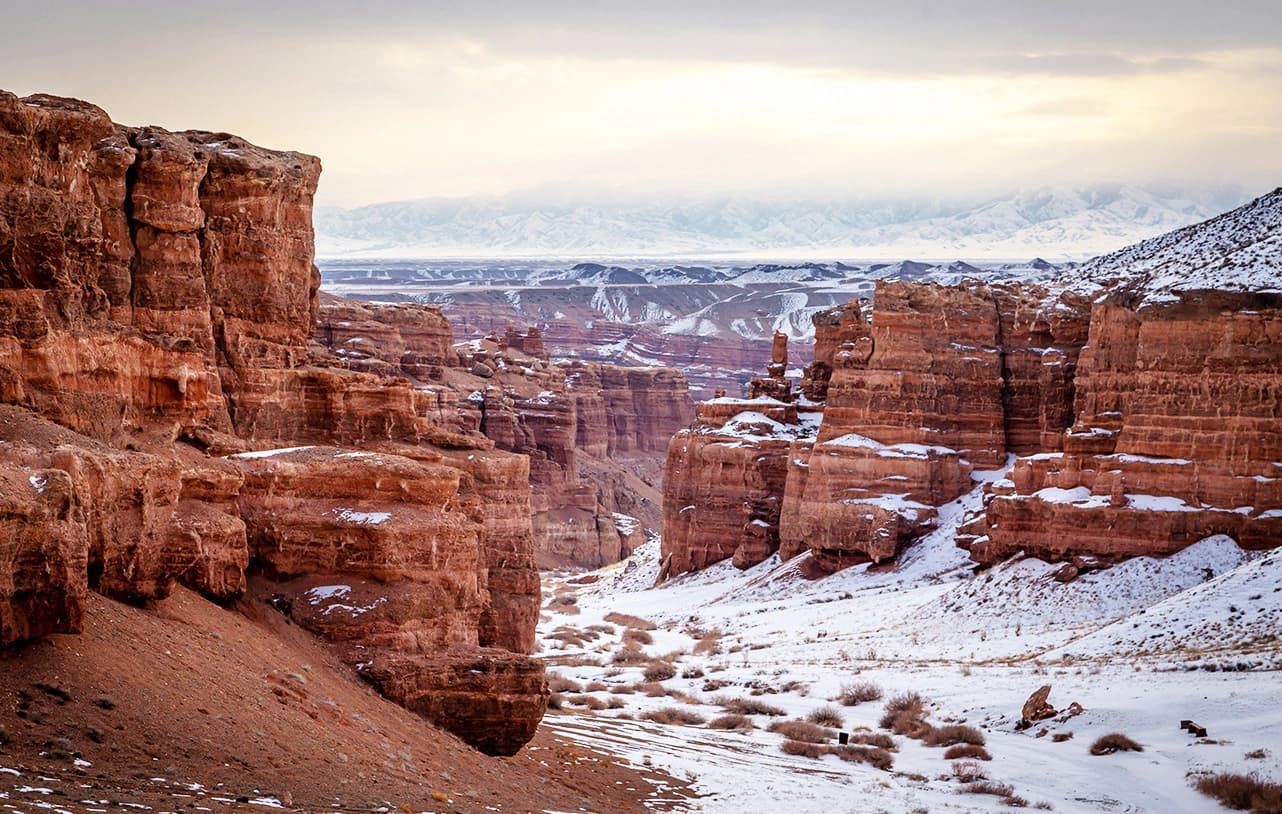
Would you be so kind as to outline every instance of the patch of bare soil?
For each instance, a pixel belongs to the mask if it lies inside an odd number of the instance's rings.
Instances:
[[[619,811],[672,810],[685,795],[683,782],[589,750],[542,730],[518,756],[489,758],[378,695],[312,637],[262,602],[243,600],[227,610],[181,588],[169,599],[143,610],[91,594],[85,632],[78,636],[58,636],[0,653],[0,811],[120,811],[119,805],[148,806],[157,811],[239,810],[465,812]]]

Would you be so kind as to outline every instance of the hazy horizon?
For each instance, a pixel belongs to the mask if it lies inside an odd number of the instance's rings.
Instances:
[[[333,2],[254,4],[233,0],[211,7],[144,8],[12,0],[6,11],[7,46],[0,53],[0,84],[13,92],[71,95],[95,102],[123,123],[226,130],[268,147],[317,153],[325,163],[317,203],[344,207],[418,198],[510,195],[569,187],[634,198],[697,194],[759,197],[993,194],[1043,184],[1234,184],[1257,194],[1282,179],[1282,31],[1282,17],[1272,2],[1083,2],[1064,7],[982,0],[962,6],[923,2],[701,3],[660,2],[628,7],[573,2],[444,4],[376,0],[359,7]]]

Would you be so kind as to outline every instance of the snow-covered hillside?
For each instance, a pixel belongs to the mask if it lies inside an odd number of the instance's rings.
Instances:
[[[1114,281],[1143,290],[1148,301],[1174,298],[1174,292],[1208,289],[1282,292],[1282,192],[1282,188],[1206,221],[1164,234],[1092,260],[1064,274],[1062,282],[1083,289]]]
[[[354,209],[318,207],[315,216],[319,257],[405,258],[410,257],[659,257],[734,254],[762,257],[819,257],[823,256],[1013,258],[1038,255],[1062,259],[1082,259],[1210,217],[1241,199],[1230,200],[1223,194],[1161,194],[1134,186],[1102,185],[1075,189],[1035,189],[987,199],[950,202],[935,200],[857,200],[818,202],[782,202],[724,199],[687,203],[533,203],[527,196],[481,199],[427,199],[376,204]]]
[[[916,543],[891,567],[856,566],[815,582],[804,579],[803,557],[781,565],[777,557],[741,573],[726,563],[650,588],[660,565],[656,539],[627,561],[593,576],[567,575],[546,579],[541,642],[563,709],[549,713],[544,725],[574,740],[689,777],[703,795],[689,809],[710,812],[774,811],[817,812],[999,811],[1034,805],[1062,812],[1214,812],[1224,810],[1190,786],[1197,772],[1231,770],[1282,780],[1282,712],[1275,702],[1282,651],[1282,563],[1277,554],[1246,553],[1227,537],[1208,538],[1165,560],[1137,558],[1064,584],[1051,577],[1055,567],[1035,560],[1013,561],[978,574],[952,540],[959,519],[980,500],[978,489],[941,509],[941,528]],[[782,753],[783,735],[767,730],[772,722],[836,713],[833,731],[891,734],[879,725],[886,699],[908,691],[926,698],[927,722],[976,726],[992,758],[977,769],[1011,796],[980,794],[959,779],[943,748],[896,733],[888,771],[829,755],[817,758]],[[1018,726],[1024,701],[1043,684],[1051,684],[1050,702],[1062,711],[1077,701],[1081,714],[1056,716],[1022,730]],[[1099,735],[1121,731],[1144,746],[1144,752],[1094,756],[1089,749]],[[765,706],[747,712],[747,729],[722,730],[707,722],[727,713],[737,699]],[[865,682],[883,690],[883,699],[847,706],[839,701],[845,690]],[[1209,738],[1196,737],[1178,727],[1187,718],[1208,728]],[[653,623],[654,629],[637,632],[638,619]],[[685,712],[704,721],[673,722]]]

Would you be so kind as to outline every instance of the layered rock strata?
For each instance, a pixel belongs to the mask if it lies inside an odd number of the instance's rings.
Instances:
[[[1092,261],[1047,287],[1024,285],[878,283],[871,320],[865,322],[857,302],[816,316],[816,359],[806,369],[798,399],[773,376],[753,381],[756,392],[778,395],[779,407],[823,412],[822,422],[812,436],[784,412],[771,433],[731,432],[731,414],[747,404],[700,405],[701,428],[673,442],[665,507],[665,548],[671,574],[729,557],[750,565],[753,546],[733,521],[736,513],[760,520],[763,539],[777,540],[782,558],[809,552],[809,563],[826,572],[857,562],[888,560],[931,527],[936,508],[973,488],[973,470],[999,468],[1011,452],[1018,456],[1009,475],[985,486],[984,509],[964,523],[955,540],[984,566],[1020,553],[1067,563],[1059,578],[1129,556],[1170,554],[1211,535],[1228,534],[1246,548],[1274,547],[1282,538],[1282,323],[1282,189],[1222,216]],[[747,508],[783,504],[777,515]],[[779,444],[786,435],[795,437],[785,456]],[[787,460],[782,489],[776,463]]]
[[[431,399],[443,406],[432,411],[433,423],[463,433],[480,432],[500,449],[528,456],[530,465],[532,532],[539,567],[598,567],[624,558],[644,538],[643,529],[658,529],[662,456],[671,435],[688,424],[693,410],[684,374],[668,368],[628,368],[596,363],[548,361],[538,329],[522,332],[511,329],[483,340],[451,345],[448,327],[436,306],[386,305],[354,302],[322,294],[317,339],[354,369],[404,376],[412,381],[417,400]]]
[[[752,564],[777,549],[784,560],[808,551],[812,565],[829,572],[860,562],[887,560],[935,525],[936,508],[973,488],[972,471],[1000,467],[1012,445],[1025,447],[1043,434],[1058,438],[1070,420],[1074,364],[1085,338],[1086,306],[1082,298],[1047,299],[1046,292],[970,283],[952,287],[918,283],[882,282],[877,287],[870,321],[857,301],[816,316],[816,358],[806,369],[798,395],[781,375],[754,380],[753,392],[772,394],[798,417],[784,416],[772,439],[745,437],[731,441],[737,456],[773,473],[764,492],[739,487],[738,469],[701,461],[705,442],[674,441],[669,460],[670,495],[665,495],[665,529],[675,532],[670,547],[673,574],[733,555],[737,564]],[[773,513],[755,517],[769,546],[745,545],[743,551],[765,552],[761,558],[737,554],[724,519],[702,534],[674,516],[684,508],[695,519],[732,500],[739,491],[754,504],[775,506]],[[718,406],[716,400],[699,406],[700,417],[709,417],[703,435],[716,437],[712,424],[732,418],[725,411],[749,409],[746,405]],[[782,373],[773,359],[770,374]],[[693,485],[676,486],[674,477]]]
[[[228,134],[120,128],[92,104],[42,95],[21,99],[0,91],[0,528],[0,645],[80,628],[89,589],[133,603],[164,599],[179,581],[223,603],[242,595],[253,570],[275,581],[276,604],[359,664],[396,662],[396,697],[482,749],[510,754],[534,731],[546,696],[540,664],[529,658],[538,606],[527,457],[502,451],[478,431],[479,411],[451,387],[417,387],[405,374],[433,378],[453,359],[443,318],[423,308],[398,321],[400,347],[385,336],[367,366],[315,344],[319,278],[312,264],[311,203],[321,164],[313,156],[260,149]],[[468,677],[478,663],[502,664],[479,683]],[[453,699],[436,705],[420,702],[424,695]],[[383,673],[365,671],[378,687]],[[342,338],[340,318],[329,329]]]

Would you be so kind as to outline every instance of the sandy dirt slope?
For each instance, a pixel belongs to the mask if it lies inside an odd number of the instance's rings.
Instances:
[[[513,812],[662,810],[680,783],[646,769],[640,774],[617,760],[544,732],[515,758],[489,759],[377,695],[304,632],[259,599],[247,599],[226,610],[181,589],[152,609],[138,609],[93,595],[84,635],[53,637],[0,655],[0,810],[102,811],[122,804],[159,810],[389,810],[448,812],[508,811]]]

